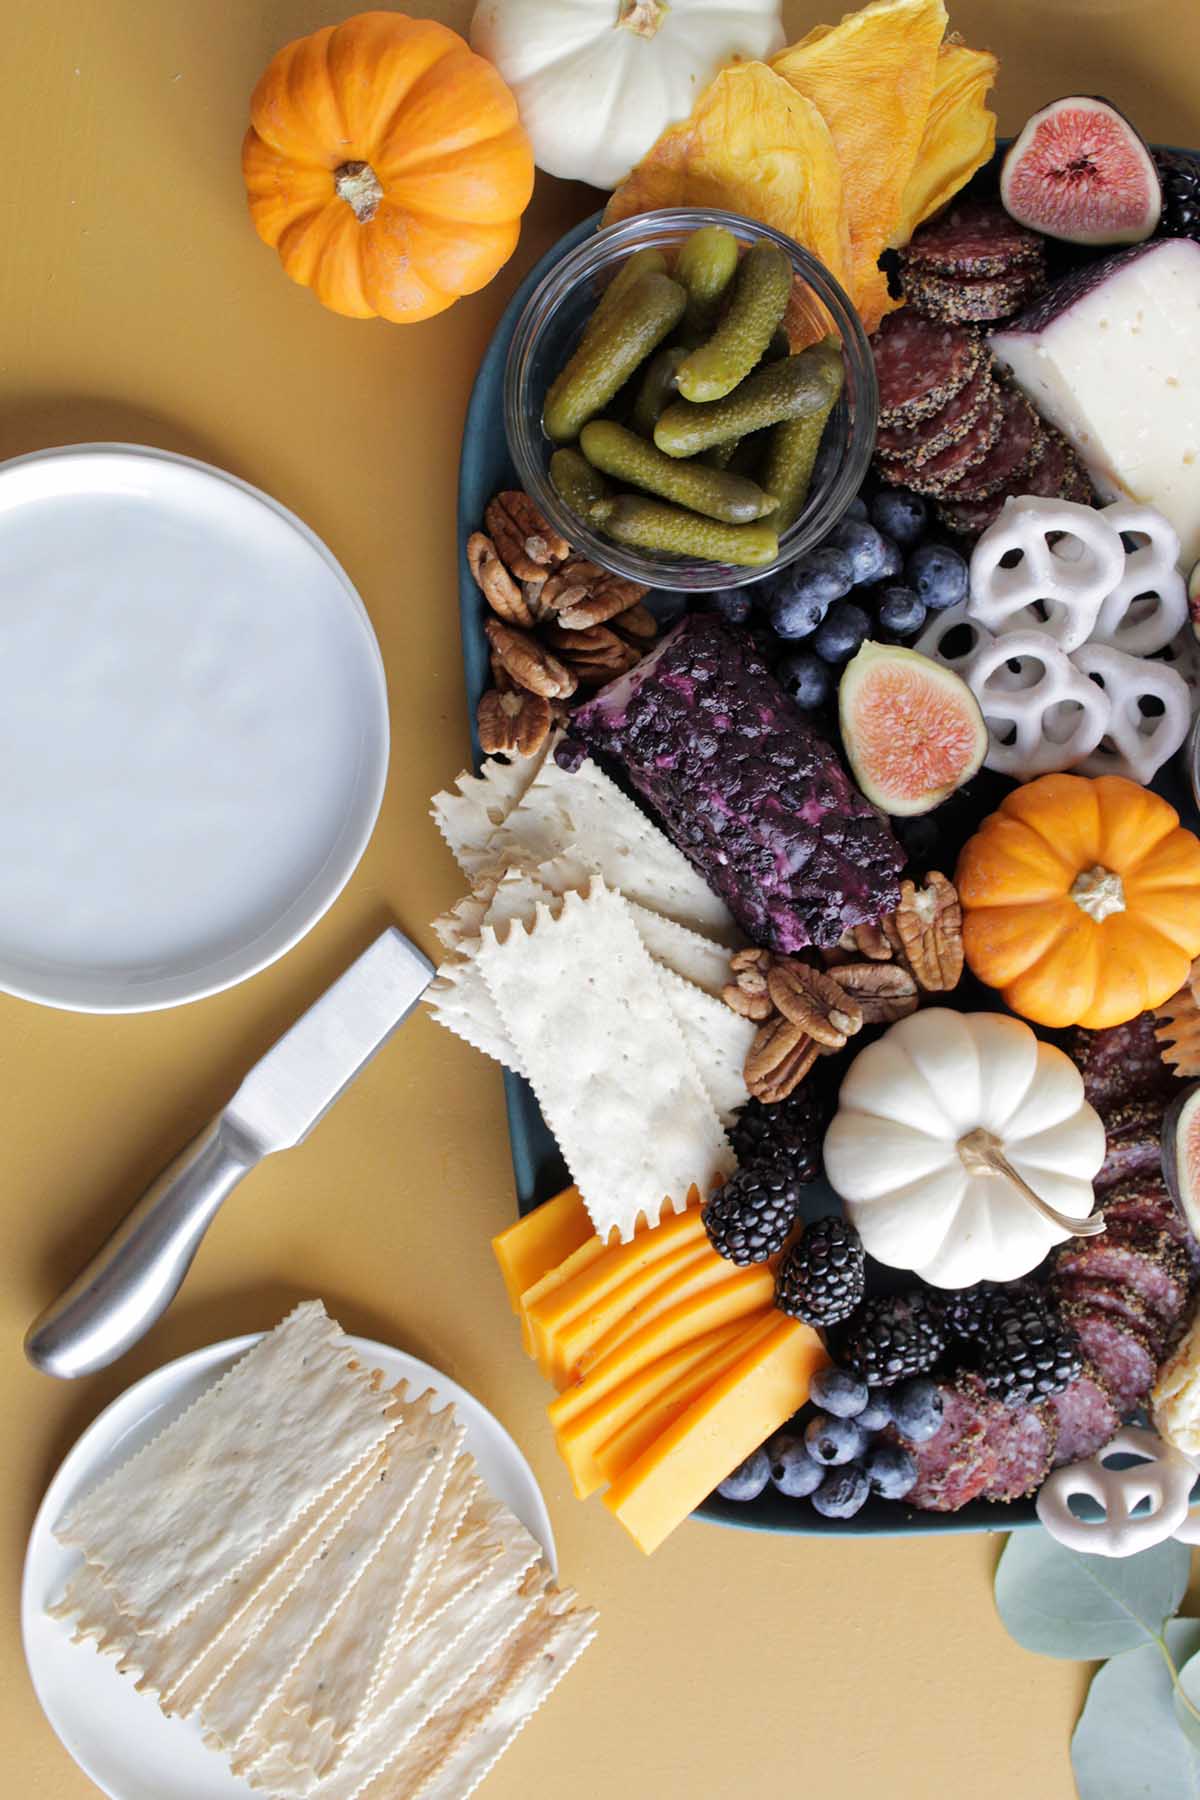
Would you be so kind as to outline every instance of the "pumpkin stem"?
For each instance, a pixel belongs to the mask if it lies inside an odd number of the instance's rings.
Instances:
[[[618,28],[625,28],[647,39],[651,38],[656,34],[664,20],[668,7],[666,0],[621,0],[620,14],[617,22]]]
[[[369,222],[374,216],[383,197],[383,188],[371,165],[361,161],[350,161],[341,165],[334,173],[335,189],[339,197],[350,205],[360,223]]]
[[[1077,1219],[1063,1213],[1045,1201],[1013,1167],[1004,1153],[1002,1142],[991,1132],[980,1126],[959,1139],[956,1147],[961,1161],[968,1174],[994,1173],[1005,1177],[1046,1221],[1074,1236],[1087,1237],[1102,1233],[1107,1229],[1103,1215],[1092,1215],[1085,1219]]]
[[[1110,916],[1125,911],[1126,903],[1122,879],[1117,873],[1098,864],[1076,876],[1069,895],[1083,911],[1096,922],[1101,922]]]

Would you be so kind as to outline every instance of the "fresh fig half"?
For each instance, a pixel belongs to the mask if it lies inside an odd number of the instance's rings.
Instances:
[[[1189,612],[1193,634],[1200,640],[1200,561],[1197,561],[1190,574],[1188,582],[1188,590]]]
[[[1001,199],[1013,219],[1052,238],[1088,245],[1132,244],[1148,238],[1158,225],[1163,203],[1159,172],[1148,147],[1133,125],[1109,102],[1100,97],[1069,96],[1054,101],[1030,118],[1006,154],[1001,173]]]
[[[1164,1175],[1175,1206],[1193,1236],[1200,1238],[1200,1082],[1189,1087],[1172,1102],[1164,1117],[1162,1137],[1162,1162]]]
[[[978,772],[988,748],[988,731],[977,701],[963,680],[948,669],[911,649],[866,641],[844,670],[839,686],[839,720],[845,751],[860,789],[872,803],[891,816],[912,816],[931,811]]]

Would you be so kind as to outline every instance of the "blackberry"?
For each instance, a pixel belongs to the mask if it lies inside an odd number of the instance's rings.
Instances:
[[[1064,1391],[1083,1371],[1083,1354],[1076,1334],[1065,1325],[1044,1293],[1022,1292],[1013,1296],[997,1295],[981,1347],[980,1373],[990,1394],[1011,1406],[1026,1405]]]
[[[998,1305],[1006,1304],[1017,1294],[1024,1295],[1035,1291],[1028,1282],[1005,1284],[983,1281],[971,1287],[947,1294],[942,1303],[943,1316],[948,1330],[952,1336],[969,1341],[978,1341],[986,1336]]]
[[[704,1208],[704,1223],[710,1242],[719,1255],[740,1266],[763,1262],[780,1251],[795,1221],[799,1205],[799,1185],[786,1170],[773,1166],[746,1166],[738,1169],[722,1188],[711,1197]]]
[[[821,1148],[826,1120],[826,1109],[811,1083],[805,1082],[783,1101],[768,1106],[753,1097],[741,1110],[729,1136],[741,1166],[781,1168],[799,1183],[811,1183],[821,1172]]]
[[[920,1288],[902,1294],[885,1296],[867,1302],[841,1337],[837,1346],[839,1362],[859,1375],[872,1386],[889,1386],[932,1368],[946,1349],[947,1337],[939,1303]]]
[[[865,1288],[864,1252],[856,1229],[840,1216],[829,1216],[812,1222],[784,1260],[776,1283],[776,1306],[786,1314],[815,1326],[829,1326],[847,1319],[861,1304]]]
[[[1200,239],[1200,158],[1181,152],[1161,152],[1155,157],[1162,185],[1163,203],[1159,231],[1162,235]]]

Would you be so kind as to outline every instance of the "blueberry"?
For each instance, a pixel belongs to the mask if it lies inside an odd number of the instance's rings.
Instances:
[[[866,1474],[858,1463],[851,1463],[845,1466],[830,1470],[812,1497],[814,1509],[823,1516],[838,1520],[851,1518],[860,1510],[869,1496],[870,1488]]]
[[[835,1466],[848,1463],[861,1454],[866,1444],[866,1435],[854,1419],[819,1413],[809,1421],[805,1431],[805,1444],[812,1459],[825,1466]]]
[[[865,1474],[872,1491],[887,1500],[901,1500],[914,1487],[917,1477],[917,1468],[911,1456],[900,1447],[889,1444],[879,1444],[869,1450],[863,1464]]]
[[[810,1397],[817,1406],[835,1417],[843,1419],[857,1419],[867,1404],[869,1396],[866,1384],[847,1371],[829,1367],[818,1371],[813,1377],[810,1388]]]
[[[968,590],[968,564],[960,553],[949,546],[935,543],[926,543],[913,550],[906,563],[906,577],[928,609],[938,611],[945,610],[966,598]]]
[[[817,623],[831,603],[845,596],[854,584],[854,564],[849,554],[833,545],[825,545],[805,553],[778,578],[768,603],[768,613],[773,627],[781,637],[807,634],[783,630],[776,618],[785,617],[793,609],[818,609]]]
[[[928,517],[927,504],[921,496],[906,489],[883,487],[874,495],[869,508],[869,516],[877,528],[905,548],[915,545],[921,538],[926,528]]]
[[[869,1432],[881,1431],[892,1422],[892,1410],[888,1391],[884,1389],[870,1389],[867,1404],[857,1416],[856,1421],[863,1430]]]
[[[832,683],[828,665],[817,656],[807,652],[793,652],[782,659],[778,668],[779,678],[784,688],[803,709],[810,710],[822,706],[829,697]]]
[[[915,636],[924,625],[927,614],[925,603],[911,588],[900,585],[891,585],[882,589],[879,597],[877,613],[878,622],[885,631],[896,637]]]
[[[943,1397],[936,1383],[926,1378],[915,1378],[899,1384],[889,1391],[895,1427],[909,1441],[915,1443],[925,1442],[936,1434],[941,1425],[944,1406]]]
[[[771,1482],[780,1493],[791,1498],[801,1498],[812,1494],[821,1483],[824,1476],[824,1468],[810,1457],[803,1439],[785,1432],[772,1440],[767,1447]]]
[[[745,1503],[756,1499],[766,1487],[771,1478],[771,1463],[765,1449],[761,1448],[754,1452],[719,1485],[716,1491],[719,1496],[735,1502]]]
[[[747,587],[717,589],[707,596],[707,609],[716,613],[729,624],[739,625],[746,623],[750,618],[753,608],[751,592]]]
[[[880,579],[890,559],[888,545],[877,529],[868,522],[844,518],[826,542],[844,551],[851,559],[854,571],[854,586],[860,586]]]
[[[841,601],[832,605],[813,638],[813,647],[819,656],[831,664],[843,663],[856,653],[869,633],[870,621],[865,611],[851,602]]]
[[[568,774],[578,773],[588,755],[587,747],[578,739],[566,736],[556,746],[554,751],[555,763]]]
[[[904,551],[894,539],[880,533],[883,547],[883,555],[876,580],[889,582],[901,574],[904,564]]]
[[[850,502],[846,510],[845,518],[863,520],[869,519],[868,508],[865,500],[860,494]]]

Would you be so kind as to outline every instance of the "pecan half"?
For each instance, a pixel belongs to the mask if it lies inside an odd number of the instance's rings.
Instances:
[[[533,500],[521,490],[509,490],[496,495],[485,509],[485,526],[510,573],[522,581],[541,579],[570,555],[571,546],[545,518]]]
[[[837,969],[835,979],[837,984],[848,997],[859,1006],[864,1024],[891,1023],[917,1010],[919,999],[916,980],[908,969],[899,963],[862,962],[842,966]]]
[[[624,611],[613,621],[614,629],[629,639],[645,645],[651,642],[657,637],[659,628],[658,622],[653,613],[640,601]]]
[[[948,991],[957,986],[964,964],[962,914],[957,892],[951,881],[938,871],[930,871],[922,888],[910,880],[901,882],[901,901],[893,917],[894,928],[902,946],[904,958],[921,988],[927,991]]]
[[[501,618],[514,625],[527,627],[533,624],[535,617],[520,588],[502,562],[491,538],[481,531],[475,531],[468,539],[465,552],[472,575],[492,610]]]
[[[486,755],[518,755],[524,757],[534,755],[545,741],[551,726],[551,702],[543,696],[515,689],[503,692],[493,689],[482,695],[477,711],[477,722],[481,747]]]
[[[558,623],[565,629],[577,631],[606,622],[636,606],[647,589],[604,569],[582,556],[572,556],[547,580],[542,598],[548,610],[556,614]]]
[[[841,1048],[850,1036],[858,1032],[863,1024],[862,1010],[856,1000],[845,992],[836,978],[807,964],[791,959],[779,959],[773,965],[768,976],[768,991],[776,1007],[784,1017],[809,1035],[818,1045]]]
[[[766,1021],[776,1011],[768,990],[768,975],[772,960],[771,952],[765,950],[753,949],[737,953],[732,957],[730,967],[733,978],[722,990],[722,998],[730,1008],[744,1017],[760,1022]]]
[[[566,698],[576,690],[576,677],[536,638],[524,632],[515,630],[495,619],[486,619],[485,628],[492,651],[501,665],[519,687],[550,699]]]
[[[810,1071],[817,1058],[818,1044],[800,1027],[784,1017],[776,1017],[761,1026],[748,1053],[744,1069],[744,1077],[750,1093],[765,1104],[773,1104],[787,1098]]]
[[[626,672],[641,660],[641,652],[626,644],[608,626],[598,625],[572,631],[557,623],[544,628],[545,642],[553,649],[584,686],[599,686]]]

